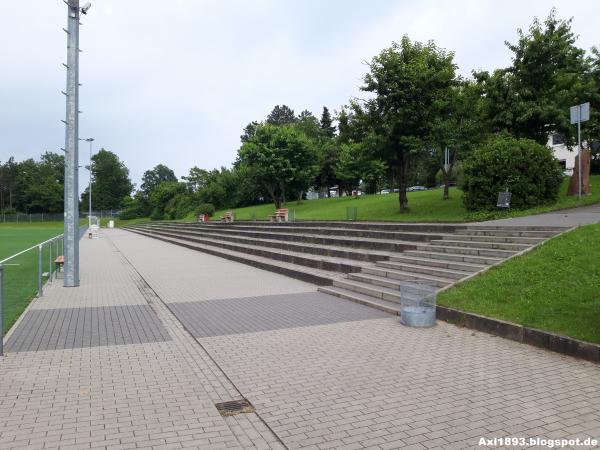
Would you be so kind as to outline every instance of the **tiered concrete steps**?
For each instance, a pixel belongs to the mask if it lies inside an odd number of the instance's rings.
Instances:
[[[536,245],[564,230],[558,227],[508,227],[455,224],[371,223],[359,222],[301,222],[276,224],[264,222],[237,222],[233,224],[203,223],[153,222],[130,227],[130,231],[196,250],[223,257],[318,284],[320,291],[397,314],[400,307],[400,284],[405,281],[424,280],[431,282],[441,290]]]

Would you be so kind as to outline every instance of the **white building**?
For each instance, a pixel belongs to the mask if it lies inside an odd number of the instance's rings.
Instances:
[[[575,160],[576,152],[573,150],[569,150],[565,143],[564,137],[559,134],[550,134],[547,145],[553,150],[554,156],[558,159],[562,166],[565,174],[569,175],[573,175],[573,169],[575,164]]]

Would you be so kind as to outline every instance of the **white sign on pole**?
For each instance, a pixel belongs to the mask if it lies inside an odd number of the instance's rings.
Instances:
[[[589,120],[590,106],[589,102],[583,104],[574,106],[570,108],[570,118],[571,124],[575,124]]]

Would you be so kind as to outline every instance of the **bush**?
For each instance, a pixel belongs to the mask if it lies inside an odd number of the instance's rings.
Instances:
[[[210,218],[214,215],[215,211],[215,207],[213,204],[209,203],[204,203],[200,205],[195,209],[195,216],[203,215],[207,214]]]
[[[464,163],[464,173],[461,185],[465,207],[470,211],[483,211],[496,209],[498,193],[508,189],[512,194],[511,209],[523,209],[539,205],[554,203],[557,199],[562,178],[562,171],[557,160],[549,148],[528,139],[516,139],[507,135],[501,135],[493,138],[475,151]]]

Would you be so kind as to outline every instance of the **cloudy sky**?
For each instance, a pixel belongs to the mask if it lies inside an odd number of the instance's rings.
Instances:
[[[574,17],[573,26],[583,49],[600,44],[596,21],[600,14],[600,2],[594,0],[562,1],[464,0],[456,1],[362,0],[95,0],[80,32],[81,60],[80,137],[95,137],[97,146],[116,152],[131,170],[132,179],[137,185],[144,171],[162,162],[182,177],[193,165],[209,169],[233,163],[244,126],[252,120],[263,120],[275,104],[287,104],[297,112],[308,108],[319,116],[324,104],[334,111],[354,96],[360,96],[359,87],[366,68],[363,63],[406,33],[414,40],[435,40],[438,45],[455,52],[461,74],[468,75],[473,68],[490,70],[510,64],[510,57],[503,41],[515,41],[517,27],[527,28],[535,15],[544,19],[554,5],[562,18]],[[65,84],[66,37],[61,28],[66,26],[66,7],[62,0],[0,0],[0,162],[13,155],[18,159],[37,157],[45,150],[57,151],[64,146],[64,98],[60,93]],[[83,165],[87,163],[88,147],[81,148]]]

